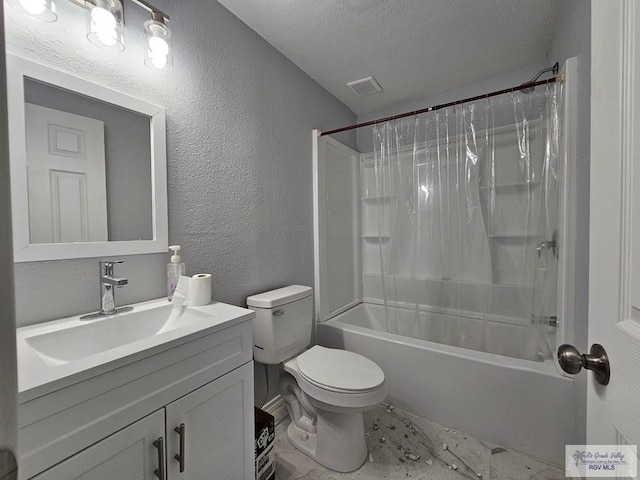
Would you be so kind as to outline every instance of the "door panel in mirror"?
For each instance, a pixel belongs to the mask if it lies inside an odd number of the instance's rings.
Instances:
[[[30,243],[59,243],[101,241],[108,241],[107,214],[107,200],[105,166],[104,122],[97,120],[25,102],[29,217]]]

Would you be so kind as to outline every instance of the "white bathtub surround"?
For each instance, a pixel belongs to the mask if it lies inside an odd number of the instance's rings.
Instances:
[[[361,304],[326,322],[318,323],[318,342],[323,345],[350,350],[367,356],[383,369],[389,392],[388,401],[417,414],[442,424],[449,425],[474,435],[554,464],[561,464],[564,460],[564,444],[571,444],[574,419],[573,402],[565,400],[576,397],[573,380],[559,375],[551,359],[541,362],[513,358],[459,347],[387,332],[376,324],[376,316],[368,312],[383,307]],[[414,324],[421,331],[438,331],[437,322],[425,318],[424,325]],[[470,342],[474,341],[474,330],[456,331]],[[488,330],[487,338],[505,336],[504,332]],[[518,334],[511,337],[503,337],[505,341],[517,344]],[[391,313],[399,319],[403,318],[400,311]]]
[[[555,350],[556,338],[542,334],[551,323],[559,333],[567,318],[557,321],[563,298],[558,287],[559,255],[565,240],[561,224],[564,159],[562,152],[562,84],[553,83],[530,92],[518,92],[435,110],[418,116],[379,123],[373,127],[373,151],[359,155],[332,139],[316,139],[316,283],[318,287],[317,317],[322,321],[363,300],[419,310],[438,311],[489,322],[497,317],[525,329],[536,350],[549,358]],[[511,356],[510,344],[494,345],[492,353]],[[398,310],[385,310],[385,322],[392,324],[398,321],[392,314]]]
[[[356,472],[344,474],[333,472],[320,467],[301,452],[294,449],[286,439],[287,421],[276,427],[276,480],[347,479],[357,478],[398,480],[412,477],[427,480],[479,479],[492,480],[564,480],[564,471],[525,456],[478,439],[449,427],[445,427],[383,403],[365,414],[366,437],[369,454],[366,463]]]
[[[373,128],[374,152],[362,156],[360,164],[363,299],[376,299],[387,305],[400,305],[449,311],[483,321],[497,316],[520,325],[547,355],[555,349],[555,338],[548,347],[540,333],[540,322],[530,319],[557,317],[558,236],[560,207],[559,200],[563,167],[560,149],[559,106],[562,102],[562,86],[552,85],[529,93],[519,92],[437,111],[413,118],[386,122]],[[390,324],[398,320],[392,314],[395,310],[386,310],[386,319]],[[508,343],[501,350],[492,352],[510,356]]]

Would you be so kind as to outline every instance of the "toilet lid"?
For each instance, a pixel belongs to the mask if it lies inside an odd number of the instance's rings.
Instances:
[[[376,363],[356,353],[343,350],[326,348],[321,346],[315,346],[297,357],[298,370],[307,380],[321,387],[345,391],[369,391],[380,387],[384,381],[384,372]]]

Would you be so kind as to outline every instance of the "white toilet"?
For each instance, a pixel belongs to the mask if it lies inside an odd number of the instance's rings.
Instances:
[[[293,285],[246,298],[248,307],[257,312],[253,322],[254,360],[264,364],[281,364],[283,368],[280,384],[280,390],[292,420],[287,431],[290,442],[321,465],[338,472],[348,472],[358,469],[367,458],[363,413],[384,400],[387,393],[383,371],[376,363],[356,353],[316,346],[306,350],[311,341],[313,304],[312,289],[305,286]]]

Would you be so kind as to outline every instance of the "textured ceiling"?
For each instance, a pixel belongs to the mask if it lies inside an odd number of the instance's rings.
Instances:
[[[546,57],[560,9],[567,0],[241,0],[218,0],[228,9],[336,97],[358,114],[463,85],[542,60]],[[373,74],[384,89],[384,93],[358,98],[344,84]]]

